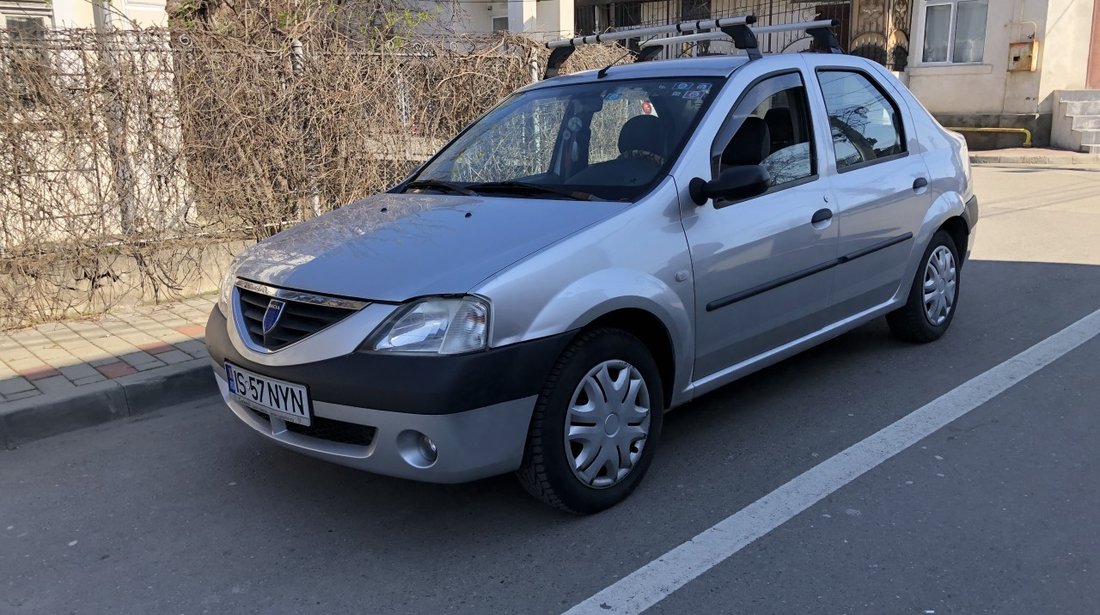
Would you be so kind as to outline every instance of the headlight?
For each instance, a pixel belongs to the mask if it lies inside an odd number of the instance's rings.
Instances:
[[[221,313],[224,317],[229,318],[231,311],[232,290],[236,281],[236,267],[231,265],[227,273],[220,286],[219,291],[218,307]]]
[[[458,298],[435,298],[419,300],[400,309],[395,317],[383,324],[381,329],[368,340],[367,348],[379,351],[455,354],[485,349],[487,343],[489,306],[484,300],[476,297]]]

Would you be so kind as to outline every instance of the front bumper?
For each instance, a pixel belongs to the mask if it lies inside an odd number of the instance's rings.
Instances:
[[[516,470],[520,465],[536,396],[513,400],[452,414],[413,414],[349,406],[318,401],[313,401],[314,429],[303,429],[275,417],[270,418],[243,405],[229,394],[224,369],[216,363],[213,368],[223,400],[240,420],[267,438],[287,448],[331,462],[384,475],[436,483],[456,483],[470,481]],[[438,455],[434,463],[426,465],[417,457],[410,438],[401,435],[411,431],[423,433],[435,442]],[[353,438],[330,439],[324,436],[341,429],[354,434]]]
[[[430,482],[459,483],[513,471],[520,466],[536,397],[556,359],[572,337],[566,334],[467,355],[421,356],[356,353],[304,364],[275,366],[258,364],[242,356],[231,343],[225,318],[216,307],[208,320],[206,335],[213,370],[224,400],[241,421],[282,446],[332,462],[380,474]],[[315,425],[305,429],[251,409],[229,393],[224,366],[227,361],[247,371],[309,387]],[[429,436],[438,450],[435,463],[426,464],[410,450],[416,432]]]

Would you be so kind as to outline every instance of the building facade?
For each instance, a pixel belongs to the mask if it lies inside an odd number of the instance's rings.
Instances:
[[[913,17],[913,43],[908,64],[902,76],[919,100],[947,126],[969,129],[963,133],[977,147],[1002,147],[1022,144],[1027,135],[1018,129],[1030,131],[1034,145],[1089,151],[1086,140],[1097,137],[1083,132],[1090,123],[1091,112],[1100,117],[1100,112],[1100,31],[1100,0],[916,0]],[[1078,134],[1055,135],[1066,119],[1079,127]]]

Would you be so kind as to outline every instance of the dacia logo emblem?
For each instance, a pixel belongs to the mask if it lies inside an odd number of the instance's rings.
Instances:
[[[278,299],[272,299],[269,304],[264,314],[262,325],[263,334],[266,335],[276,326],[283,312],[286,302]]]

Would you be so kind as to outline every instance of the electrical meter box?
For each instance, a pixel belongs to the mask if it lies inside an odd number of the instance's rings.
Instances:
[[[1007,71],[1022,71],[1033,72],[1037,69],[1038,41],[1033,40],[1024,42],[1010,43],[1008,67]]]

